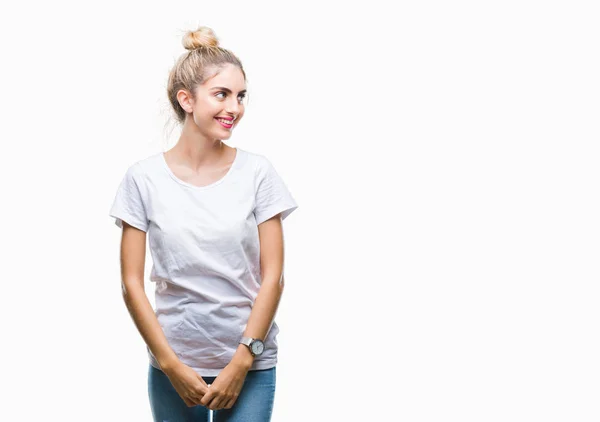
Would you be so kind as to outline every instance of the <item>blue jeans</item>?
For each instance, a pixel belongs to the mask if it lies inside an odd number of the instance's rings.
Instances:
[[[202,405],[188,407],[179,395],[164,372],[149,364],[148,383],[148,390],[152,413],[155,422],[209,422],[209,414],[213,413],[213,422],[270,422],[273,407],[276,381],[276,367],[264,370],[252,370],[248,371],[241,391],[235,403],[231,409],[221,409],[213,411]],[[217,377],[202,377],[207,384],[212,384]]]

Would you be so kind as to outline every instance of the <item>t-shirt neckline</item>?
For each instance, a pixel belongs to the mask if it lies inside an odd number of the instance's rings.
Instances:
[[[160,161],[162,162],[164,168],[171,177],[174,180],[180,184],[195,190],[202,190],[209,189],[218,185],[225,181],[230,175],[233,172],[234,168],[239,160],[241,152],[240,148],[236,146],[236,154],[232,163],[229,169],[225,175],[220,179],[208,185],[204,186],[198,186],[184,181],[178,178],[172,171],[165,159],[164,152],[159,153],[160,157]]]

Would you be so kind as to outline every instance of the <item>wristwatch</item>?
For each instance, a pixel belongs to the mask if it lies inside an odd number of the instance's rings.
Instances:
[[[239,344],[243,344],[247,346],[254,357],[259,356],[263,353],[265,346],[264,348],[264,344],[260,339],[256,339],[249,337],[242,337],[242,338],[239,342]]]

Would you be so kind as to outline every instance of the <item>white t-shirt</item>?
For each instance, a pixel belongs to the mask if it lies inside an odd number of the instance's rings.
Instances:
[[[150,280],[156,283],[155,291],[156,315],[170,345],[181,361],[195,370],[202,376],[216,376],[231,361],[246,327],[252,307],[261,285],[260,253],[258,225],[280,212],[282,220],[298,207],[287,187],[270,162],[265,156],[238,148],[235,159],[228,173],[221,179],[207,186],[199,187],[178,179],[167,165],[162,152],[143,159],[130,166],[120,184],[110,214],[121,229],[123,221],[147,233],[153,263]],[[274,321],[265,340],[265,350],[261,356],[255,357],[251,370],[273,368],[277,362],[277,342],[278,326]],[[155,368],[161,368],[148,347],[150,362]]]

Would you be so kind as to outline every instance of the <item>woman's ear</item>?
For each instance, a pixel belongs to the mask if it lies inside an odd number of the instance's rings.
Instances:
[[[193,107],[191,96],[187,90],[182,89],[177,92],[176,96],[179,103],[183,110],[187,112],[188,113],[192,113]]]

